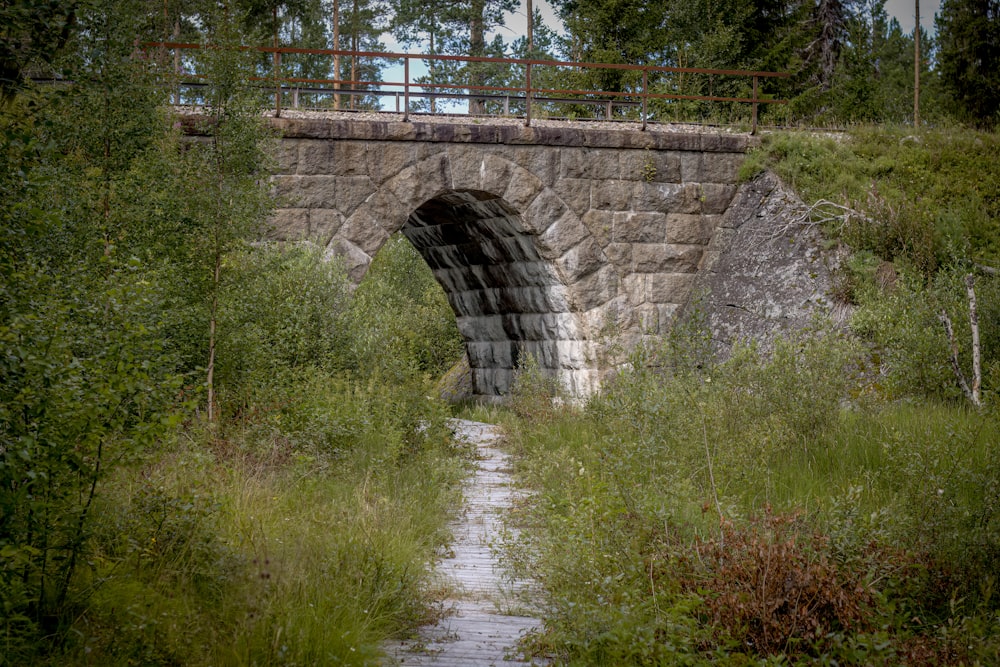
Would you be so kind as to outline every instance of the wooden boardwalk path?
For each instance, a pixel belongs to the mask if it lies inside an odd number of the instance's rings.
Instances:
[[[431,665],[443,667],[499,667],[545,663],[522,660],[517,650],[518,640],[527,632],[540,626],[540,621],[527,615],[522,599],[528,583],[509,579],[498,564],[496,552],[491,546],[499,541],[505,530],[501,515],[517,496],[508,473],[509,462],[507,456],[498,446],[500,436],[496,426],[464,420],[453,420],[456,436],[477,445],[479,457],[475,474],[467,481],[465,490],[466,508],[452,526],[454,538],[449,555],[437,566],[453,596],[445,602],[448,614],[434,625],[423,628],[416,639],[395,643],[387,648],[390,665]]]

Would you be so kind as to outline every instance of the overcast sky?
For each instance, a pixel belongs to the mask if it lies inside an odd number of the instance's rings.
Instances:
[[[887,0],[886,5],[887,13],[898,20],[904,33],[912,33],[915,22],[915,0]],[[502,30],[506,39],[513,35],[523,35],[526,31],[526,22],[525,15],[526,0],[520,0],[520,11],[513,14],[508,14],[505,24],[509,30]],[[940,8],[941,0],[921,0],[920,4],[921,24],[925,30],[934,33],[934,16]],[[551,27],[557,26],[558,21],[555,17],[555,13],[550,4],[545,0],[533,0],[533,4],[541,11],[546,22]]]
[[[899,22],[904,33],[910,34],[913,30],[915,22],[915,0],[887,0],[886,9],[889,15],[896,18]],[[939,11],[941,0],[921,0],[920,4],[921,24],[924,29],[930,33],[934,33],[934,16]]]

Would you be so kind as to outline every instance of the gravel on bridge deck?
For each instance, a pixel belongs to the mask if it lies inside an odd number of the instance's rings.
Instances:
[[[390,665],[432,665],[446,667],[508,666],[546,663],[522,660],[516,645],[523,635],[540,626],[540,621],[529,616],[516,615],[525,612],[520,597],[530,584],[522,581],[512,581],[503,571],[491,546],[499,541],[504,531],[501,513],[511,505],[517,494],[507,470],[510,465],[507,456],[498,446],[500,435],[496,426],[465,420],[453,420],[456,436],[476,445],[480,454],[475,473],[468,481],[465,489],[466,507],[452,526],[454,541],[448,556],[439,563],[438,570],[455,592],[445,603],[448,614],[434,625],[421,629],[417,638],[386,646]]]

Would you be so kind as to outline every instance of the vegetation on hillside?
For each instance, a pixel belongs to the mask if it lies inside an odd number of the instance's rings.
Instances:
[[[831,243],[851,243],[854,251],[841,276],[840,296],[854,305],[849,335],[823,323],[779,343],[768,357],[747,346],[719,365],[708,355],[709,341],[697,314],[658,344],[638,350],[619,376],[581,408],[546,405],[555,388],[531,368],[524,369],[505,421],[518,457],[520,477],[536,492],[517,520],[521,537],[507,545],[507,560],[517,572],[540,580],[545,629],[530,641],[535,650],[569,664],[706,664],[989,665],[1000,659],[1000,612],[994,587],[1000,572],[1000,425],[996,410],[1000,357],[1000,281],[996,274],[996,180],[988,175],[988,160],[997,150],[997,136],[952,129],[924,132],[879,127],[835,139],[796,134],[774,134],[744,170],[747,177],[766,164],[810,201],[829,200],[839,208],[815,209]],[[971,274],[976,296],[982,372],[982,407],[974,407],[959,388],[941,312],[954,324],[958,368],[972,378],[972,339],[966,277]]]

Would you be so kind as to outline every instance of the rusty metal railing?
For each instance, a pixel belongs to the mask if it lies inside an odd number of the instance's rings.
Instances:
[[[293,103],[300,92],[353,96],[359,95],[392,96],[396,98],[396,112],[402,111],[405,121],[409,120],[412,97],[502,101],[505,113],[509,114],[511,101],[524,102],[524,125],[531,126],[532,106],[539,103],[576,104],[602,106],[610,120],[614,106],[638,108],[641,126],[644,131],[649,120],[649,103],[653,100],[676,100],[751,104],[751,131],[756,134],[758,123],[758,105],[763,104],[787,104],[787,100],[760,96],[760,79],[787,78],[789,73],[626,64],[559,61],[536,59],[441,55],[282,47],[240,47],[244,50],[273,55],[271,76],[254,76],[251,80],[274,86],[274,108],[276,117],[281,115],[283,92],[293,92]],[[283,56],[297,55],[342,56],[403,62],[403,81],[379,81],[281,76]],[[483,63],[523,68],[522,86],[494,86],[457,82],[433,83],[412,81],[410,64],[412,60],[469,63]],[[554,67],[581,70],[615,70],[641,73],[641,86],[629,91],[550,88],[532,86],[532,71],[540,67]],[[751,95],[697,95],[651,90],[650,74],[705,75],[751,79]],[[175,42],[146,42],[144,47],[174,50],[173,66],[179,70],[181,59],[175,55],[182,51],[207,48],[199,44]],[[178,84],[192,86],[205,85],[195,81],[181,82],[182,73],[176,70]],[[401,90],[387,91],[382,87],[393,87]],[[402,110],[399,104],[400,94],[403,99]]]

